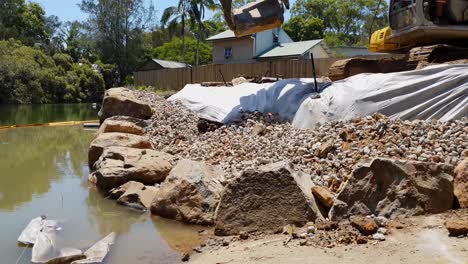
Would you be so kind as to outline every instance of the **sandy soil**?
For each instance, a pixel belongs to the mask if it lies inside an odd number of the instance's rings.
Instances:
[[[231,242],[229,246],[215,249],[207,249],[200,254],[191,255],[190,263],[198,263],[202,264],[213,263],[289,263],[342,263],[346,264],[351,263],[422,263],[451,264],[468,264],[468,237],[458,238],[449,237],[444,225],[445,219],[450,216],[454,217],[453,213],[440,215],[417,217],[402,221],[404,229],[389,228],[390,233],[384,242],[373,241],[364,245],[352,245],[329,248],[319,248],[311,246],[300,246],[296,240],[285,246],[282,242],[286,240],[286,235],[277,235],[264,237],[257,240],[252,240]],[[459,212],[456,215],[467,217],[468,211]]]

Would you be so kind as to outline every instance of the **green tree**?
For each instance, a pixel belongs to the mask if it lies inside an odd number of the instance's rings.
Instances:
[[[195,34],[197,41],[197,45],[195,65],[199,66],[199,57],[200,43],[205,36],[206,38],[207,32],[205,28],[203,20],[205,15],[206,9],[214,10],[217,8],[217,4],[212,0],[190,0],[190,7],[191,20],[195,25],[196,29]]]
[[[37,43],[44,44],[49,38],[49,33],[47,30],[47,19],[45,15],[45,12],[39,4],[32,2],[27,3],[23,0],[2,0],[0,3],[0,40],[6,40],[10,38],[14,38],[31,47]]]
[[[144,57],[144,33],[147,28],[151,26],[151,20],[154,10],[153,4],[146,5],[144,0],[82,0],[80,5],[81,10],[89,15],[88,24],[93,34],[97,52],[100,58],[104,63],[117,65],[119,76],[119,83],[122,84],[128,74],[134,71]]]
[[[296,16],[291,18],[288,22],[283,25],[283,28],[294,41],[302,41],[309,40],[320,39],[324,37],[324,23],[321,19],[313,17],[309,19],[305,19],[301,16]]]
[[[60,103],[65,102],[96,102],[100,100],[104,92],[104,80],[102,74],[98,71],[89,63],[73,63],[72,59],[69,55],[57,53],[52,57],[48,56],[44,51],[38,48],[23,45],[18,41],[11,40],[7,41],[0,41],[0,104]]]
[[[183,60],[180,50],[183,44],[181,38],[174,38],[169,42],[163,45],[154,49],[152,54],[154,58],[176,61],[182,62]],[[193,38],[187,36],[185,41],[186,49],[186,62],[193,65],[196,59],[197,41]],[[208,44],[201,41],[199,50],[200,58],[200,64],[207,64],[211,63],[212,59],[212,47]]]
[[[82,59],[86,59],[92,62],[97,61],[97,56],[95,48],[95,44],[91,36],[87,33],[84,25],[81,22],[75,21],[73,22],[66,22],[62,28],[60,33],[60,37],[65,46],[64,52],[71,56],[74,62],[77,62]]]
[[[163,27],[168,29],[169,31],[173,31],[180,23],[181,27],[181,37],[182,43],[181,47],[182,57],[182,62],[186,63],[186,53],[185,36],[186,22],[190,19],[191,13],[190,14],[189,4],[190,6],[189,0],[179,0],[178,6],[170,6],[164,10],[160,21]]]
[[[366,43],[369,36],[370,27],[379,2],[379,0],[358,0],[354,1],[342,0],[297,0],[291,10],[291,17],[301,17],[306,21],[313,18],[317,18],[323,21],[325,29],[324,31],[328,39],[339,39],[343,43],[347,45],[353,45]],[[387,23],[388,19],[387,11],[388,7],[387,2],[383,0],[377,12],[374,28],[382,27]],[[331,37],[333,34],[335,37]]]

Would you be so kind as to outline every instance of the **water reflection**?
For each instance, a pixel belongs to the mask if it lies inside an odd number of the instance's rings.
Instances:
[[[94,187],[89,187],[89,194],[86,200],[89,210],[88,219],[90,223],[97,225],[100,235],[105,236],[111,232],[116,232],[119,236],[128,233],[132,224],[144,222],[148,220],[147,214],[132,211],[124,207],[119,205],[114,201],[106,198]]]
[[[88,144],[93,136],[92,132],[84,133],[80,126],[75,126],[71,127],[45,127],[23,128],[4,130],[0,131],[0,210],[5,210],[12,211],[17,206],[32,200],[32,197],[38,195],[48,192],[51,181],[59,179],[64,175],[64,167],[73,171],[69,175],[82,175],[82,171],[81,164],[87,157]],[[66,166],[69,161],[71,167]]]
[[[0,126],[5,125],[23,124],[42,123],[68,121],[74,121],[91,120],[96,119],[98,107],[95,107],[91,104],[42,104],[40,105],[0,105]]]
[[[18,236],[31,219],[41,215],[45,215],[60,222],[60,246],[85,249],[111,232],[117,232],[117,240],[106,263],[118,264],[131,263],[172,263],[180,261],[180,251],[187,251],[199,243],[198,233],[199,227],[187,226],[173,221],[161,219],[144,214],[134,212],[108,199],[87,182],[88,171],[87,160],[88,145],[94,136],[94,131],[85,131],[79,126],[69,126],[65,127],[41,127],[0,130],[0,249],[1,263],[16,263],[19,256],[23,253],[20,263],[28,263],[31,258],[31,250],[18,247],[16,240]]]

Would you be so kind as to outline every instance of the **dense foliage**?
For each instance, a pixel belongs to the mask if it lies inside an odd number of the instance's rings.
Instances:
[[[153,57],[162,59],[166,60],[179,61],[183,61],[182,53],[180,52],[182,48],[182,40],[179,38],[173,38],[171,41],[166,43],[161,46],[154,49],[153,52]],[[190,37],[186,37],[185,40],[186,51],[185,60],[188,64],[195,65],[196,61],[197,40]],[[199,48],[200,64],[210,64],[212,61],[212,48],[209,44],[202,42]]]
[[[291,32],[306,32],[298,34],[301,40],[314,39],[320,31],[319,21],[323,22],[323,34],[328,44],[332,46],[345,45],[367,46],[369,36],[371,29],[371,25],[373,25],[373,30],[384,27],[387,23],[388,17],[387,13],[388,5],[386,1],[382,1],[377,11],[379,0],[358,0],[354,1],[344,0],[297,0],[291,10],[291,20],[284,26]],[[375,21],[373,17],[377,14]]]
[[[0,41],[0,104],[35,103],[48,103],[95,102],[100,101],[105,88],[104,81],[102,74],[94,69],[89,62],[75,63],[69,55],[57,53],[52,57],[47,55],[40,49],[22,45],[19,41],[9,40],[11,41]]]

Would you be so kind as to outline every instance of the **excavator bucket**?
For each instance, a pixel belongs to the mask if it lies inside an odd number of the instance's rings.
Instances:
[[[289,0],[261,0],[250,3],[238,9],[232,9],[232,0],[221,0],[221,5],[222,3],[225,18],[228,25],[234,32],[237,37],[240,37],[253,34],[254,33],[278,27],[284,22],[284,8],[283,3],[289,9]]]

